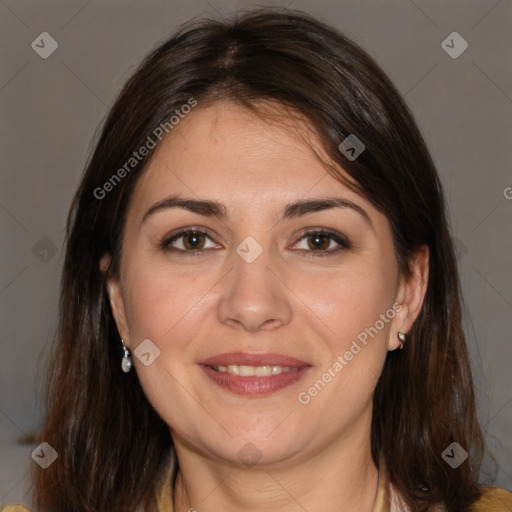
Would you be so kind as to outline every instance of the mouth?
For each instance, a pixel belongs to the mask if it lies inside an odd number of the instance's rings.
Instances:
[[[254,376],[261,377],[267,377],[273,375],[278,375],[284,373],[299,371],[299,367],[285,367],[277,365],[250,366],[246,365],[220,365],[218,366],[211,366],[209,367],[219,372],[242,377],[250,377]]]
[[[303,377],[312,367],[310,364],[295,358],[278,354],[231,353],[227,354],[221,354],[207,359],[198,363],[206,375],[217,385],[235,394],[254,395],[263,395],[272,393],[293,384]]]

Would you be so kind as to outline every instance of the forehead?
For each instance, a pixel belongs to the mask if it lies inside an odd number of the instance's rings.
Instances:
[[[204,107],[198,106],[182,120],[158,146],[134,193],[135,205],[158,199],[167,192],[194,194],[201,197],[238,199],[248,206],[278,197],[286,200],[306,195],[309,191],[315,195],[337,191],[356,196],[349,188],[329,174],[322,162],[330,162],[311,123],[298,113],[287,111],[276,105],[265,105],[256,113],[239,105],[225,101],[220,101]],[[344,176],[349,177],[343,170],[339,169]]]

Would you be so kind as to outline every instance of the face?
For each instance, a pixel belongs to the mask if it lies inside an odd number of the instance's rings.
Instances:
[[[209,457],[238,464],[248,458],[259,463],[292,464],[369,427],[373,391],[388,351],[398,347],[397,330],[408,331],[416,309],[411,307],[407,284],[400,279],[388,220],[366,200],[329,175],[314,154],[290,124],[267,121],[232,103],[220,102],[204,108],[198,106],[158,148],[130,200],[125,228],[119,279],[108,282],[111,304],[119,332],[132,353],[135,368],[149,401],[169,426],[175,441]],[[169,199],[216,202],[184,208]],[[293,204],[330,198],[333,202],[300,207]],[[319,143],[310,131],[306,134],[321,154]]]

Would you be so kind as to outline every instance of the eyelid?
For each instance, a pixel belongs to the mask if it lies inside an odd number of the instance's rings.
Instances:
[[[300,241],[306,235],[318,234],[327,235],[335,239],[340,239],[340,243],[343,243],[350,246],[350,241],[345,235],[338,231],[333,229],[319,226],[313,226],[311,227],[307,227],[302,229],[297,236],[298,236]]]
[[[199,249],[195,251],[187,251],[180,249],[170,248],[169,246],[171,243],[192,232],[197,233],[201,235],[205,235],[209,240],[216,244],[215,237],[212,232],[208,228],[196,226],[188,226],[190,227],[180,228],[167,235],[163,237],[159,244],[163,249],[172,252],[193,254],[203,252],[206,250],[204,249]]]
[[[327,250],[297,249],[295,251],[310,257],[320,257],[338,254],[341,252],[352,248],[352,244],[348,238],[343,234],[333,229],[322,227],[306,227],[299,233],[297,242],[294,243],[293,247],[303,240],[312,236],[317,235],[325,236],[339,245],[336,248]]]
[[[314,250],[296,249],[296,252],[303,253],[313,256],[319,256],[333,254],[348,249],[352,247],[350,240],[344,235],[336,230],[318,226],[310,226],[304,228],[296,235],[297,239],[291,247],[295,247],[302,240],[316,234],[326,236],[339,245],[338,248],[327,250]],[[204,235],[213,243],[217,243],[213,234],[207,227],[190,226],[189,227],[181,228],[168,235],[164,236],[159,245],[165,250],[171,252],[192,255],[202,254],[212,249],[183,250],[169,247],[171,243],[192,232]]]

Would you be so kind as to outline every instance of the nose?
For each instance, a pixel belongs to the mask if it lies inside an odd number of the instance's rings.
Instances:
[[[249,262],[245,260],[237,254],[233,255],[234,267],[223,280],[223,288],[218,305],[218,320],[226,325],[237,326],[249,332],[256,332],[263,329],[272,330],[289,323],[292,316],[292,309],[286,287],[278,276],[278,272],[270,260],[269,251],[264,250],[256,260]]]

